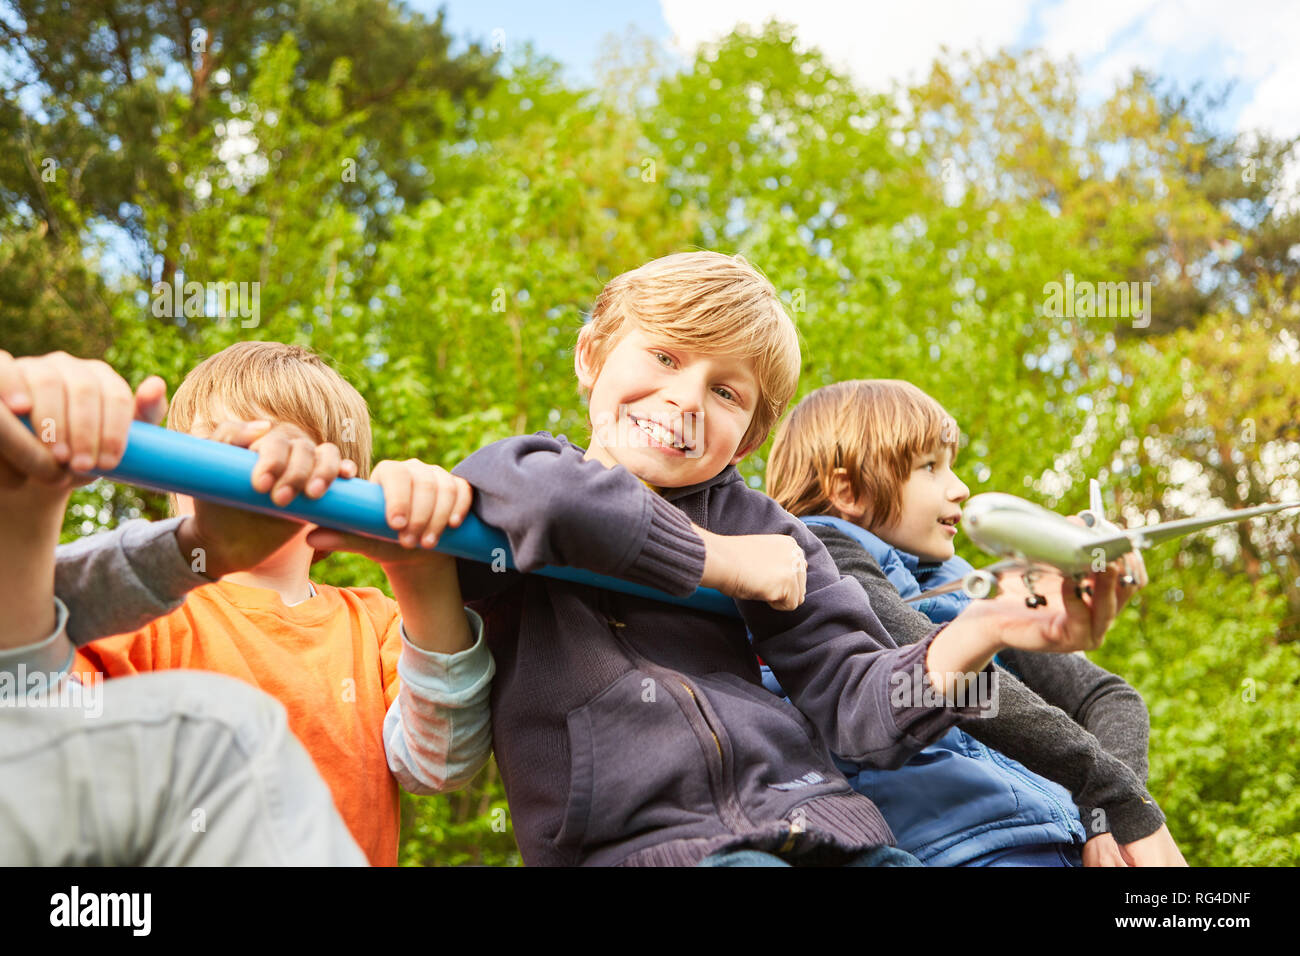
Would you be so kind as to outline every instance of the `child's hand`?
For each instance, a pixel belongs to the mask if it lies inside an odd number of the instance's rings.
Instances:
[[[807,559],[794,537],[774,534],[730,536],[717,535],[695,526],[706,545],[705,567],[700,586],[715,588],[735,599],[764,601],[777,610],[794,610],[803,603],[806,592]]]
[[[1082,850],[1082,860],[1084,867],[1124,867],[1128,866],[1114,837],[1108,831],[1096,835],[1087,840]]]
[[[1124,571],[1127,576],[1132,579],[1132,583],[1121,580],[1122,586],[1140,589],[1147,586],[1148,578],[1144,561],[1139,550],[1135,550],[1126,554],[1120,559],[1124,566]],[[1069,515],[1066,519],[1074,524],[1083,527],[1088,524],[1078,515]],[[1130,591],[1124,599],[1133,595]]]
[[[1098,648],[1127,594],[1122,594],[1119,582],[1123,572],[1122,562],[1111,563],[1103,573],[1084,576],[1077,592],[1074,580],[1052,572],[1038,572],[1033,590],[1048,603],[1036,608],[1028,608],[1024,602],[1028,592],[1015,574],[1003,575],[996,598],[973,602],[957,619],[970,624],[979,624],[1001,646],[1026,650],[1064,653]]]
[[[4,619],[0,626],[0,649],[18,648],[43,639],[54,629],[54,554],[71,488],[90,479],[82,473],[95,468],[112,468],[120,462],[132,416],[157,421],[165,408],[165,387],[160,378],[149,378],[134,397],[128,385],[104,362],[80,360],[61,352],[43,356],[17,359],[0,350],[0,577],[7,589]],[[18,415],[29,415],[35,434],[20,421]]]
[[[1120,588],[1124,564],[1116,560],[1103,573],[1086,575],[1077,591],[1073,580],[1053,572],[1038,572],[1034,583],[1035,593],[1046,600],[1046,605],[1032,608],[1024,604],[1027,592],[1017,578],[1003,574],[997,598],[974,601],[936,635],[927,654],[927,666],[932,683],[949,697],[967,676],[986,667],[997,652],[1008,647],[1031,651],[1064,653],[1099,648],[1110,624],[1121,605],[1133,588]]]
[[[375,467],[370,480],[383,487],[387,524],[400,535],[400,544],[320,528],[314,531],[307,541],[314,547],[324,550],[347,550],[362,554],[384,566],[386,570],[450,560],[447,556],[419,549],[432,549],[447,527],[459,527],[469,512],[472,501],[472,487],[463,479],[452,475],[442,468],[411,459],[404,462],[384,461]]]
[[[300,492],[314,499],[322,497],[335,478],[356,476],[356,463],[343,458],[337,446],[329,442],[317,444],[296,426],[287,423],[274,425],[267,421],[221,423],[212,433],[203,436],[209,439],[248,448],[259,453],[249,478],[255,491],[268,494],[276,505],[287,506]]]
[[[1162,825],[1160,829],[1146,837],[1121,846],[1120,849],[1129,865],[1137,867],[1156,866],[1189,866],[1177,847],[1166,825]]]
[[[36,357],[16,358],[0,350],[0,402],[5,410],[0,416],[0,487],[16,488],[31,480],[62,492],[88,480],[80,475],[93,469],[106,470],[117,466],[125,449],[129,427],[133,418],[158,423],[166,412],[165,383],[155,375],[145,380],[133,396],[129,385],[103,361],[79,359],[62,352]],[[16,419],[18,415],[29,415],[35,434]]]
[[[300,493],[318,499],[336,477],[354,477],[357,468],[352,461],[342,458],[338,448],[331,443],[316,444],[293,425],[257,421],[223,423],[202,437],[251,449],[259,454],[249,479],[254,489],[270,495],[274,503],[284,506]],[[202,572],[214,580],[235,571],[251,569],[273,554],[304,529],[302,522],[194,499],[194,511],[178,529],[178,542],[187,560],[203,554]]]

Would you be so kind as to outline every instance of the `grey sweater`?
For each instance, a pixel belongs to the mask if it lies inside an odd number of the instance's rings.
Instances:
[[[1164,815],[1146,790],[1148,717],[1142,697],[1120,677],[1105,671],[1078,654],[1050,654],[1007,650],[999,655],[1023,680],[1003,670],[999,675],[999,708],[996,716],[964,721],[962,730],[1070,790],[1089,835],[1110,830],[1118,842],[1127,843],[1155,832],[1164,822]],[[830,553],[841,573],[858,581],[866,591],[875,614],[899,645],[913,644],[934,632],[933,622],[903,601],[874,558],[850,537],[831,527],[809,526]]]

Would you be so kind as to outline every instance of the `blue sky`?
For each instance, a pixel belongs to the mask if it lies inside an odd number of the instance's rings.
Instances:
[[[668,46],[672,41],[672,32],[663,18],[658,0],[607,0],[603,2],[588,0],[560,4],[528,3],[517,0],[408,0],[408,5],[431,16],[441,7],[446,10],[446,24],[453,37],[476,40],[488,46],[499,41],[508,49],[530,39],[538,50],[564,63],[569,76],[577,82],[590,82],[592,66],[605,36],[624,33],[630,25]]]

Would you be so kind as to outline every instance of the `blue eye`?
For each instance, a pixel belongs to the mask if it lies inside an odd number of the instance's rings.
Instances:
[[[716,394],[728,401],[737,401],[735,394],[729,389],[725,387],[718,387],[714,390]]]

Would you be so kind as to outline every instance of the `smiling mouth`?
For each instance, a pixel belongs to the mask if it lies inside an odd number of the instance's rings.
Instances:
[[[647,418],[640,418],[629,413],[629,420],[656,443],[667,447],[686,452],[694,450],[695,445],[673,430]]]

